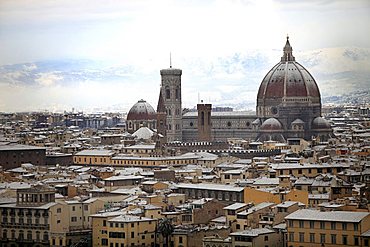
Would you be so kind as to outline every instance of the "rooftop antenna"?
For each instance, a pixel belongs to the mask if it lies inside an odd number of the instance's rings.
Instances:
[[[170,54],[170,68],[172,68],[172,62],[171,51]]]

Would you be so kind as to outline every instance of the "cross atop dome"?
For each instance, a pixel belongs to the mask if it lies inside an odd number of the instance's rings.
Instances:
[[[281,56],[281,62],[284,62],[295,61],[295,58],[292,53],[292,48],[289,41],[289,37],[287,34],[287,38],[286,43],[283,49],[284,53],[282,58]]]

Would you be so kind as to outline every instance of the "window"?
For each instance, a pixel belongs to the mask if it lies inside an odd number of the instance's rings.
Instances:
[[[320,224],[320,229],[325,229],[325,222],[321,221]]]
[[[359,245],[359,237],[358,236],[354,236],[354,244],[355,246]]]
[[[170,89],[168,88],[166,88],[165,92],[166,96],[166,99],[170,99]]]
[[[334,230],[336,229],[336,222],[331,222],[331,229]]]
[[[44,241],[48,241],[49,239],[48,232],[45,231],[43,235],[43,239]]]
[[[325,243],[325,234],[320,234],[320,243]]]
[[[77,217],[71,217],[71,221],[73,222],[77,222]]]
[[[292,232],[290,233],[289,234],[289,240],[290,242],[294,242],[294,233]]]
[[[57,208],[57,213],[61,213],[61,208]]]
[[[265,236],[264,239],[264,241],[268,241],[268,236]]]
[[[236,224],[236,229],[240,229],[240,224]]]
[[[106,227],[106,220],[103,220],[103,226]]]
[[[133,232],[131,232],[131,238],[134,238],[135,237],[135,233]]]
[[[176,99],[179,99],[180,98],[179,94],[179,90],[180,89],[176,88],[175,93]]]
[[[358,231],[358,223],[354,223],[354,231]]]
[[[336,244],[336,234],[331,234],[331,242],[332,244]]]
[[[300,220],[299,223],[299,228],[304,228],[304,221]]]
[[[314,229],[314,224],[315,222],[314,221],[310,221],[310,228],[313,229]]]
[[[287,221],[289,222],[289,227],[293,227],[293,221],[291,220]]]
[[[22,229],[21,231],[20,229],[18,238],[21,240],[25,239],[24,238],[24,233]]]
[[[27,238],[28,240],[32,240],[32,231],[27,231]]]
[[[204,112],[201,112],[201,125],[204,126],[205,120]]]
[[[106,246],[108,245],[108,239],[104,238],[102,238],[101,241],[101,245]]]
[[[314,243],[315,241],[315,234],[314,233],[310,233],[310,243]]]
[[[343,245],[347,245],[348,243],[347,239],[347,235],[342,235],[342,243]]]
[[[182,242],[183,244],[183,239],[180,235],[179,240],[180,245]]]
[[[75,206],[72,206],[72,211],[75,211]]]
[[[304,241],[304,233],[300,232],[299,235],[299,240],[302,244]]]
[[[344,222],[342,224],[342,230],[347,230],[347,224],[348,223]]]

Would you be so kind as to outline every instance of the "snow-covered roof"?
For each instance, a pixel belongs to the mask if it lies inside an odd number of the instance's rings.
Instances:
[[[370,214],[369,212],[363,212],[341,211],[323,211],[308,209],[302,209],[296,211],[289,215],[285,217],[285,219],[292,220],[307,220],[328,221],[349,222],[359,222]]]

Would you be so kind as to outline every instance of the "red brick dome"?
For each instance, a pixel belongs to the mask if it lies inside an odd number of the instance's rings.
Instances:
[[[130,110],[127,116],[127,119],[128,121],[133,120],[155,120],[156,118],[156,113],[153,107],[148,103],[144,100],[139,100]]]
[[[258,92],[257,100],[261,100],[281,98],[292,98],[289,100],[304,101],[303,97],[320,97],[320,92],[315,80],[312,76],[302,65],[295,61],[289,41],[289,37],[288,36],[284,50],[284,54],[280,62],[273,67],[266,75],[263,79]]]

